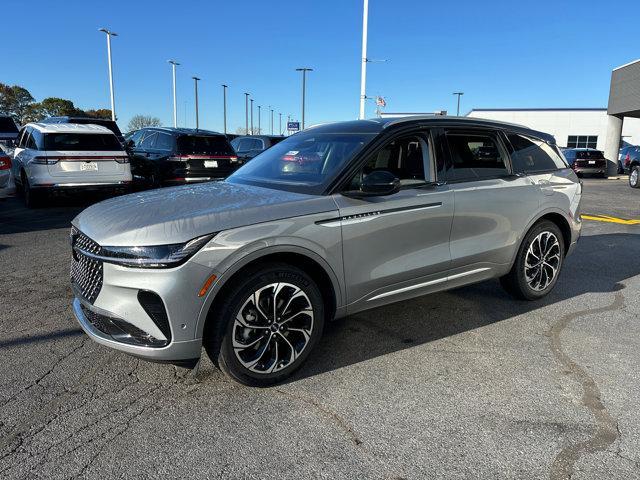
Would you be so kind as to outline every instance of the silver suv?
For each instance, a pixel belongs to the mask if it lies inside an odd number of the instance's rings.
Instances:
[[[111,199],[88,208],[72,221],[71,238],[73,253],[71,279],[75,293],[74,312],[83,329],[97,342],[145,359],[192,365],[200,357],[203,344],[212,360],[227,374],[243,384],[263,386],[283,380],[306,360],[322,333],[326,321],[390,303],[497,277],[517,299],[536,300],[548,294],[556,283],[565,258],[575,246],[580,233],[581,184],[560,153],[551,136],[514,125],[476,119],[435,117],[338,122],[314,127],[290,137],[255,158],[222,182],[163,189]]]

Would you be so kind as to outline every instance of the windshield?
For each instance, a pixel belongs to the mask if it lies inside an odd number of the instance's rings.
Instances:
[[[314,133],[314,131],[297,133],[258,155],[228,178],[229,182],[246,183],[271,188],[313,194],[320,194],[337,174],[375,135],[369,134]]]

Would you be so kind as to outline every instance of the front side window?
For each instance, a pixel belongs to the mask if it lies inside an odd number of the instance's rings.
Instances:
[[[295,134],[271,148],[261,153],[230,176],[227,181],[234,183],[242,183],[310,194],[321,194],[329,184],[361,149],[374,138],[375,134],[316,133],[309,131]]]
[[[142,149],[148,149],[152,148],[154,142],[157,135],[157,133],[155,132],[148,132],[150,133],[146,134],[140,143],[139,147]]]
[[[381,170],[390,172],[400,180],[401,186],[408,186],[424,184],[431,179],[430,157],[427,137],[420,135],[412,135],[393,140],[368,158],[363,168],[352,178],[348,190],[358,190],[363,179],[372,172]]]
[[[452,164],[446,174],[447,181],[469,181],[488,178],[493,178],[508,175],[507,162],[495,136],[488,133],[467,133],[452,131],[447,131],[445,136],[450,150]]]
[[[566,165],[557,152],[548,144],[540,140],[531,138],[520,134],[510,133],[506,135],[514,151],[511,156],[514,173],[529,173],[536,172],[551,171],[566,167]]]

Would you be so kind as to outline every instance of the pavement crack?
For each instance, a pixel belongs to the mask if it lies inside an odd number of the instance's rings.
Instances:
[[[618,290],[612,304],[600,308],[588,309],[570,313],[563,316],[551,327],[549,334],[551,351],[556,359],[574,380],[581,385],[583,391],[581,402],[589,411],[596,421],[597,427],[591,438],[566,446],[557,454],[551,467],[550,480],[564,480],[572,477],[576,463],[582,455],[605,450],[614,443],[619,436],[619,432],[616,421],[610,414],[604,405],[598,385],[586,369],[575,361],[563,350],[561,336],[565,328],[572,322],[582,316],[599,314],[620,309],[623,305],[624,296]]]

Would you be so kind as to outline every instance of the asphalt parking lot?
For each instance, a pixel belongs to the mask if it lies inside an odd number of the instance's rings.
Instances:
[[[640,225],[585,220],[582,238],[574,255],[568,258],[556,289],[543,301],[532,303],[513,301],[495,280],[362,313],[331,324],[305,367],[288,383],[269,389],[248,389],[225,379],[204,356],[197,371],[143,362],[92,342],[79,330],[70,309],[68,223],[90,201],[58,200],[46,208],[28,211],[17,198],[0,203],[0,478],[316,478],[391,479],[436,478],[620,478],[640,477]],[[583,213],[640,219],[640,191],[630,189],[624,180],[585,179]]]

